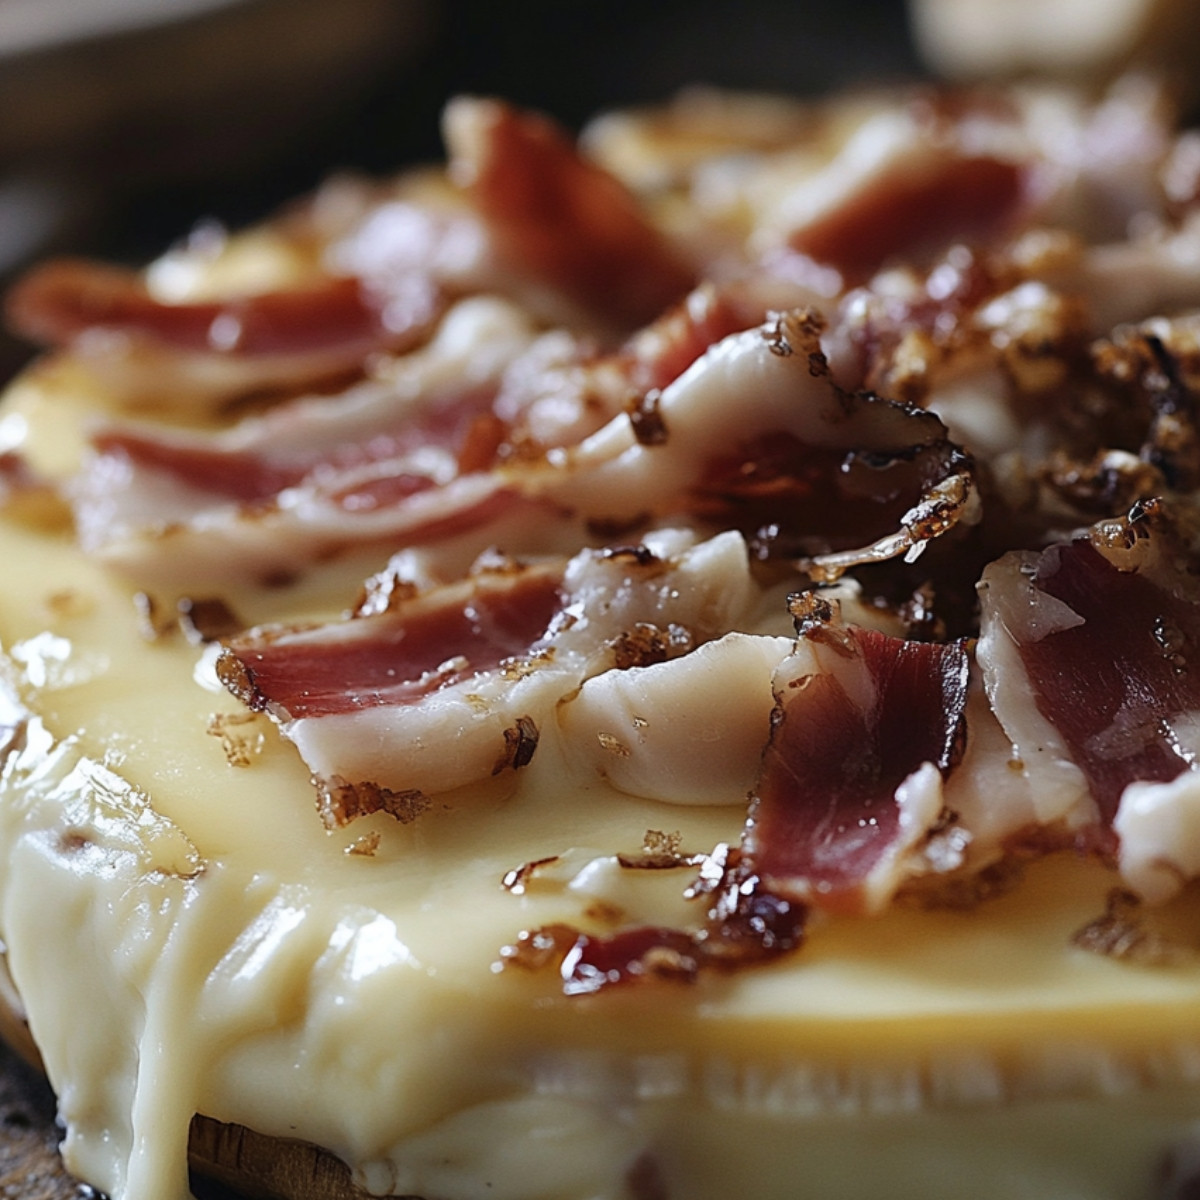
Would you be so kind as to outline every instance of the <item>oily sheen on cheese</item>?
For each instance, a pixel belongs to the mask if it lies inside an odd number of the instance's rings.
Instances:
[[[232,238],[206,229],[138,276],[77,262],[41,267],[12,296],[11,320],[55,348],[10,388],[0,414],[0,926],[8,967],[60,1107],[69,1169],[118,1200],[186,1196],[190,1131],[195,1165],[251,1186],[262,1162],[216,1161],[204,1129],[244,1126],[265,1160],[315,1146],[347,1167],[325,1193],[444,1200],[658,1200],[663,1197],[1067,1197],[1124,1200],[1188,1195],[1200,1155],[1200,975],[1197,899],[1195,497],[1198,486],[1195,193],[1186,183],[1191,142],[1169,130],[1154,92],[1128,80],[1097,104],[1059,93],[851,98],[819,107],[705,93],[594,123],[577,146],[547,122],[491,101],[457,101],[446,118],[451,167],[385,184],[334,182],[291,215]]]

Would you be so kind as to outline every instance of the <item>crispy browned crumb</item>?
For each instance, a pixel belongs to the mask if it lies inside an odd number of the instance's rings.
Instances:
[[[256,757],[262,752],[266,741],[256,713],[210,713],[205,733],[219,739],[228,764],[233,767],[244,768],[251,766]]]

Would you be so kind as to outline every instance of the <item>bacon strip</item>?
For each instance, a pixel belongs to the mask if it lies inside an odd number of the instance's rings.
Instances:
[[[226,577],[252,563],[256,571],[300,565],[338,548],[393,539],[392,545],[425,543],[453,528],[464,535],[465,562],[493,543],[519,554],[537,544],[531,529],[497,528],[514,511],[566,514],[558,533],[583,538],[582,528],[630,530],[685,512],[713,529],[734,528],[754,540],[763,557],[838,553],[824,568],[832,576],[852,562],[910,553],[963,516],[971,490],[970,465],[932,413],[838,390],[828,379],[814,317],[798,312],[719,342],[676,379],[575,446],[551,447],[542,459],[502,461],[487,471],[487,450],[473,463],[462,442],[479,430],[470,418],[494,416],[512,391],[502,388],[492,407],[461,396],[447,405],[434,390],[402,410],[406,426],[364,390],[362,404],[341,403],[342,419],[355,439],[339,440],[334,404],[296,406],[216,439],[159,435],[149,441],[110,435],[77,492],[84,542],[145,581],[164,578],[184,587],[200,568]],[[428,352],[428,374],[455,363],[482,388],[488,374],[477,362],[513,362],[515,335],[504,323],[490,333],[485,320],[473,353],[470,338],[443,331]],[[625,371],[662,372],[688,354],[686,336],[664,364],[651,354],[620,356]],[[475,299],[453,311],[461,322],[489,303]],[[704,308],[687,319],[691,328],[704,319]],[[538,391],[526,387],[526,400],[536,404]],[[505,439],[500,427],[486,437]]]
[[[879,910],[889,899],[902,878],[899,857],[926,833],[942,812],[940,774],[950,771],[962,750],[969,663],[962,643],[939,645],[906,642],[864,629],[817,624],[808,631],[794,655],[775,675],[776,709],[745,832],[742,851],[766,892],[838,911]]]
[[[194,584],[203,571],[227,578],[250,567],[257,574],[298,568],[345,545],[402,537],[414,543],[501,519],[521,502],[500,476],[485,474],[508,427],[493,412],[505,370],[532,343],[533,331],[524,317],[503,301],[476,299],[462,302],[446,316],[433,343],[338,396],[302,398],[218,434],[174,431],[128,423],[104,425],[93,438],[93,452],[74,488],[78,525],[84,546],[137,573],[140,581],[161,580],[183,587]]]
[[[789,240],[790,249],[837,268],[848,283],[862,282],[891,259],[923,255],[955,238],[991,238],[1011,224],[1020,210],[1026,186],[1023,166],[994,157],[928,153],[914,158],[906,153],[881,167],[877,178],[864,181],[860,189],[845,196],[844,201],[793,232]]]
[[[470,674],[495,670],[502,660],[524,653],[546,632],[559,609],[560,577],[556,572],[526,571],[511,580],[483,574],[457,603],[446,595],[427,605],[408,604],[402,612],[351,621],[331,640],[328,629],[236,641],[240,669],[230,678],[240,699],[256,711],[268,710],[287,721],[358,712],[372,707],[414,705],[434,691],[461,681]]]
[[[1162,98],[1153,88],[1135,86],[1115,90],[1100,104],[1085,103],[1070,91],[1032,88],[1000,94],[983,91],[935,94],[919,89],[868,115],[838,141],[837,151],[823,169],[800,176],[773,212],[766,213],[751,242],[764,252],[764,267],[798,279],[818,277],[807,263],[835,271],[841,285],[861,284],[886,265],[927,261],[957,241],[990,245],[1033,225],[1073,229],[1090,241],[1124,237],[1132,217],[1163,211],[1158,172],[1169,150]]]

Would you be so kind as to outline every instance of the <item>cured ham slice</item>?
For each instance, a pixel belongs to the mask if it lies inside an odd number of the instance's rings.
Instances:
[[[404,820],[422,811],[430,797],[528,764],[558,702],[575,693],[583,681],[599,672],[664,661],[718,635],[743,616],[752,594],[744,543],[733,533],[693,547],[687,535],[664,534],[630,550],[584,551],[564,567],[507,565],[483,570],[464,582],[394,602],[366,615],[311,629],[261,629],[229,641],[218,667],[223,682],[253,709],[270,713],[280,724],[318,780],[326,822],[339,825],[361,814],[382,809]]]
[[[754,539],[762,556],[836,555],[833,573],[856,561],[911,552],[969,512],[971,466],[934,415],[864,395],[847,395],[829,381],[811,313],[782,315],[764,327],[725,337],[661,391],[655,387],[576,446],[554,446],[532,460],[490,461],[520,415],[541,405],[538,387],[489,384],[507,364],[517,370],[522,328],[498,302],[479,300],[462,303],[426,353],[396,368],[400,395],[374,384],[338,401],[305,403],[239,427],[221,438],[161,434],[145,440],[124,432],[101,435],[99,453],[80,482],[78,512],[85,543],[141,580],[184,586],[201,571],[222,576],[294,568],[341,547],[366,544],[419,544],[461,533],[454,561],[468,562],[492,543],[518,554],[555,535],[548,527],[555,513],[570,518],[558,532],[579,539],[582,528],[632,530],[686,516],[717,530],[731,527]],[[663,377],[695,347],[695,331],[730,322],[717,304],[698,297],[673,334],[665,323],[618,359],[625,379]],[[438,381],[457,369],[460,386],[448,399]],[[463,454],[464,438],[483,432],[482,452]]]
[[[1114,826],[1121,835],[1120,863],[1130,879],[1143,880],[1155,870],[1143,857],[1172,859],[1154,825],[1189,820],[1196,790],[1189,783],[1167,786],[1196,770],[1198,690],[1190,665],[1200,644],[1200,596],[1191,575],[1176,569],[1182,550],[1162,523],[1157,504],[1122,522],[1099,526],[1088,536],[1035,553],[1013,553],[987,568],[981,582],[983,621],[979,651],[992,704],[1028,777],[1041,824],[1079,831],[1106,851],[1115,849]],[[1149,887],[1159,897],[1163,891],[1161,877]],[[1177,877],[1195,871],[1190,860]]]
[[[563,133],[546,118],[518,111],[498,101],[460,98],[450,104],[443,119],[452,175],[480,211],[492,237],[496,255],[509,271],[555,292],[588,313],[620,328],[631,329],[646,323],[684,296],[694,282],[693,270],[642,213],[635,198],[613,175],[582,157]]]
[[[695,272],[684,256],[652,222],[635,195],[613,175],[580,153],[564,130],[547,118],[491,99],[459,97],[447,107],[442,123],[450,161],[445,186],[416,188],[369,205],[356,222],[332,236],[326,259],[338,270],[367,279],[386,292],[426,276],[454,295],[489,291],[513,297],[533,311],[573,326],[598,327],[610,338],[647,323],[685,296],[695,282]]]
[[[84,261],[60,260],[34,270],[9,294],[6,312],[14,328],[33,341],[69,349],[121,398],[168,408],[209,408],[246,393],[303,386],[361,371],[367,357],[380,351],[402,352],[424,341],[451,297],[483,292],[515,295],[533,309],[561,320],[565,309],[575,309],[580,326],[598,322],[609,335],[634,330],[683,298],[696,281],[693,270],[641,210],[637,199],[616,178],[578,153],[568,136],[549,120],[500,103],[462,98],[447,108],[445,127],[451,157],[450,186],[417,189],[372,203],[348,229],[322,231],[320,218],[293,222],[297,241],[316,241],[296,256],[306,260],[290,285],[261,292],[234,291],[202,297],[164,295],[156,281],[188,274],[186,253],[175,254],[170,271],[152,269],[147,275]]]
[[[690,890],[693,900],[708,906],[678,927],[635,925],[603,936],[562,925],[528,931],[501,955],[506,963],[533,969],[557,963],[565,995],[576,996],[650,980],[691,982],[703,971],[729,970],[792,951],[802,942],[810,907],[844,913],[879,912],[908,877],[928,868],[916,852],[944,816],[942,779],[959,761],[964,740],[969,666],[966,646],[918,644],[837,622],[828,601],[811,597],[796,604],[800,640],[725,638],[663,667],[671,671],[709,652],[723,656],[725,669],[763,680],[773,670],[774,709],[740,849],[721,846],[700,861],[700,877]],[[615,672],[591,679],[582,690],[607,686]],[[677,856],[661,865],[683,866],[695,861]],[[621,768],[614,768],[614,782],[621,787]]]
[[[93,454],[72,490],[83,545],[146,583],[183,587],[210,577],[291,571],[336,548],[365,543],[426,545],[435,539],[468,536],[462,552],[449,555],[462,568],[492,541],[516,551],[544,544],[554,508],[523,482],[530,472],[492,470],[503,446],[519,459],[585,436],[621,412],[631,394],[667,384],[717,338],[739,326],[742,313],[711,288],[704,288],[611,355],[597,357],[564,332],[539,337],[523,313],[507,302],[481,296],[452,307],[429,346],[377,369],[376,377],[336,396],[304,398],[215,435],[124,424],[103,425],[93,437]],[[533,540],[520,534],[531,520],[539,533]],[[579,534],[571,530],[565,549],[577,547]]]
[[[180,586],[207,578],[291,571],[345,544],[394,541],[425,542],[530,511],[497,475],[478,472],[490,464],[498,441],[494,408],[505,369],[533,343],[534,331],[521,313],[502,301],[480,299],[463,302],[449,313],[432,344],[344,394],[303,399],[214,435],[124,424],[104,426],[93,437],[94,452],[72,490],[82,544],[147,581]]]
[[[612,422],[575,449],[549,456],[549,469],[534,481],[541,493],[595,523],[618,527],[650,517],[680,513],[720,527],[735,527],[754,540],[764,558],[837,553],[836,570],[873,553],[883,557],[903,554],[955,524],[970,509],[971,473],[969,460],[951,443],[936,416],[865,394],[847,394],[831,382],[819,339],[821,324],[810,311],[796,311],[719,342],[661,394],[652,392],[635,413]]]
[[[360,279],[324,276],[286,290],[170,304],[156,297],[137,273],[82,261],[64,260],[49,263],[26,276],[7,298],[7,316],[17,330],[34,341],[72,348],[86,364],[139,400],[172,407],[207,407],[241,393],[307,384],[358,369],[367,355],[381,350],[402,351],[424,341],[445,302],[434,284],[425,280],[387,297],[372,291]]]
[[[817,622],[809,624],[793,655],[778,668],[773,683],[776,699],[772,725],[743,840],[744,860],[765,893],[837,911],[877,911],[887,904],[905,875],[903,857],[930,832],[942,813],[942,777],[959,759],[963,742],[969,659],[962,643],[939,645],[903,641],[869,630]]]
[[[1125,235],[1131,216],[1163,208],[1157,175],[1171,149],[1160,96],[1151,88],[1125,85],[1092,107],[1066,92],[1032,88],[999,96],[980,91],[952,98],[915,94],[880,111],[866,111],[821,169],[775,185],[780,198],[763,215],[751,238],[770,268],[809,283],[823,279],[831,295],[837,290],[828,274],[844,285],[862,284],[887,263],[928,261],[953,243],[996,244],[1032,224],[1071,227],[1093,242]]]

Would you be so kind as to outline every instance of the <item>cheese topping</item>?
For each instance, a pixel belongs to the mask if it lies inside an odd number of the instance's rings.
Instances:
[[[1086,1148],[1060,1154],[1088,1177],[1127,1181],[1200,1115],[1200,965],[1153,967],[1094,956],[1071,946],[1071,935],[1105,910],[1106,871],[1060,858],[1041,864],[1007,897],[970,912],[904,910],[824,926],[795,957],[737,977],[602,997],[580,1009],[539,976],[493,970],[500,949],[520,927],[626,919],[672,923],[683,919],[677,873],[598,869],[607,847],[636,857],[643,830],[671,827],[688,850],[737,837],[740,811],[638,800],[593,778],[570,781],[557,755],[534,761],[517,794],[436,807],[411,826],[372,816],[373,854],[355,854],[359,828],[327,833],[315,816],[305,769],[271,737],[245,767],[231,765],[208,724],[237,707],[190,682],[198,651],[177,636],[142,642],[127,594],[58,541],[5,527],[6,560],[21,563],[0,599],[6,651],[4,727],[14,729],[5,771],[3,925],[10,964],[69,1129],[64,1149],[71,1168],[116,1196],[185,1196],[184,1147],[193,1111],[333,1149],[374,1189],[398,1195],[625,1196],[630,1167],[652,1149],[675,1180],[761,1178],[763,1195],[786,1195],[797,1170],[837,1171],[837,1155],[882,1127],[913,1134],[906,1173],[944,1141],[974,1162],[1018,1152],[1033,1179],[1047,1166],[1030,1136],[1042,1120],[1078,1145],[1080,1113],[1098,1120]],[[520,896],[502,886],[504,874],[524,861],[558,854],[580,863],[563,882],[535,875]],[[28,648],[47,626],[58,640],[54,686]],[[798,1146],[768,1150],[762,1120],[788,1128]],[[705,1129],[722,1151],[694,1147],[694,1129]],[[1123,1194],[1111,1180],[1086,1195]],[[947,1168],[947,1196],[962,1179]]]
[[[1074,215],[1083,240],[1114,237],[1105,204],[1145,215],[1168,135],[1105,178],[1036,133],[1047,110],[1086,141],[1098,116],[1073,101],[1013,93],[1004,104],[835,106],[738,165],[709,125],[718,107],[674,111],[709,150],[640,186],[639,151],[661,134],[650,115],[613,118],[589,138],[606,170],[543,121],[491,102],[459,102],[449,116],[451,172],[312,207],[286,226],[269,290],[244,295],[220,285],[271,248],[263,233],[167,260],[143,278],[72,264],[35,273],[12,302],[18,324],[64,347],[12,388],[3,417],[0,541],[0,932],[65,1124],[68,1165],[118,1200],[185,1197],[193,1115],[329,1150],[373,1194],[561,1200],[797,1194],[958,1196],[968,1170],[974,1195],[1148,1196],[1162,1162],[1186,1164],[1200,1110],[1193,661],[1196,338],[1195,320],[1174,316],[1115,332],[1097,325],[1122,298],[1089,302],[1113,264],[1085,240],[1065,246],[1039,223]],[[1163,203],[1155,236],[1124,244],[1149,309],[1200,301],[1200,285],[1167,250],[1195,232]],[[550,220],[529,181],[544,175],[555,201]],[[245,416],[229,398],[271,406]]]

